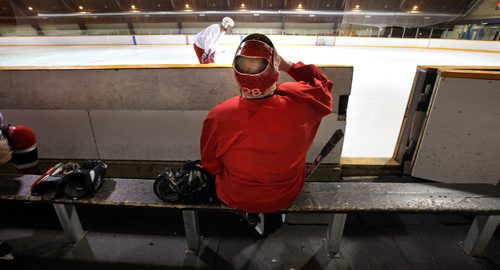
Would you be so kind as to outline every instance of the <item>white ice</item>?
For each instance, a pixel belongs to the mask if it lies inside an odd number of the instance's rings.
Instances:
[[[277,46],[278,52],[293,61],[302,61],[306,63],[340,65],[350,65],[354,67],[352,90],[349,100],[346,133],[342,155],[344,157],[392,157],[416,70],[417,65],[500,66],[500,53],[490,53],[463,51],[398,48],[376,48],[313,46]],[[58,66],[91,65],[177,64],[193,64],[197,62],[192,46],[180,45],[150,45],[144,46],[0,46],[0,66]],[[217,63],[230,64],[235,51],[235,46],[220,46],[216,59]]]

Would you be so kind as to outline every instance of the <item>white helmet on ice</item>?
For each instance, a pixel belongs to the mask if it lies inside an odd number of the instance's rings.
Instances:
[[[227,29],[230,25],[230,27],[234,27],[234,23],[235,24],[233,20],[229,17],[224,17],[221,23],[221,25],[222,25],[224,29]]]

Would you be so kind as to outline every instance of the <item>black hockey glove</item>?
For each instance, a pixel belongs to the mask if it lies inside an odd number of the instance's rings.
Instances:
[[[176,173],[177,185],[178,189],[180,189],[182,193],[182,200],[189,203],[211,203],[215,201],[215,180],[214,176],[210,175],[206,170],[202,168],[199,161],[188,161],[183,164],[181,169]]]
[[[31,194],[37,196],[41,196],[43,200],[51,200],[55,198],[60,194],[61,194],[65,184],[68,180],[67,175],[79,169],[79,164],[71,162],[69,163],[59,163],[54,166],[50,168],[33,183],[31,187]]]
[[[184,163],[179,171],[175,172],[171,168],[166,168],[157,178],[154,185],[154,190],[156,195],[163,200],[168,202],[201,203],[211,203],[216,201],[214,177],[201,167],[199,160],[197,161],[188,161]]]
[[[67,183],[64,190],[66,195],[70,197],[76,198],[80,198],[85,197],[92,194],[101,187],[104,180],[107,169],[107,165],[103,162],[95,160],[91,160],[86,162],[82,164],[81,168],[72,172],[67,175]]]
[[[154,183],[154,191],[157,196],[164,201],[172,203],[179,201],[179,195],[181,192],[175,188],[176,184],[175,173],[171,168],[165,168],[157,177]]]

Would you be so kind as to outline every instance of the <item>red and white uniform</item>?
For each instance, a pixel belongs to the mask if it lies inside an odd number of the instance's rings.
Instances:
[[[251,213],[269,213],[288,207],[301,191],[304,184],[306,167],[305,160],[306,154],[313,141],[322,117],[332,112],[332,83],[317,67],[299,62],[293,65],[288,72],[297,82],[288,82],[279,84],[274,95],[266,98],[251,100],[235,97],[227,100],[213,108],[204,121],[201,139],[201,164],[207,171],[216,176],[216,187],[217,197],[224,203],[234,208]]]
[[[35,133],[29,128],[25,126],[14,126],[10,125],[8,126],[4,126],[2,130],[2,135],[7,138],[10,149],[12,152],[12,157],[9,162],[21,173],[28,174],[34,174],[38,173],[38,158],[36,138]]]
[[[209,61],[203,61],[202,57],[203,53],[210,54],[215,53],[218,42],[220,38],[224,36],[226,32],[222,29],[221,24],[212,24],[194,36],[194,48],[197,55],[198,59],[201,64],[206,63],[214,63],[214,55],[207,60]]]

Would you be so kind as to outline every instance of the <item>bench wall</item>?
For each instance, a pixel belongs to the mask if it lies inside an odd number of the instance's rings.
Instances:
[[[34,129],[38,137],[40,158],[53,159],[88,159],[174,161],[199,158],[199,138],[201,131],[202,122],[211,108],[226,99],[239,94],[233,77],[231,67],[219,65],[211,67],[192,65],[177,66],[165,65],[153,67],[119,66],[113,67],[67,67],[43,69],[37,68],[18,70],[0,70],[0,108],[7,122],[26,125]],[[353,68],[344,66],[326,66],[320,68],[335,82],[334,91],[334,104],[335,112],[324,119],[308,156],[308,161],[312,161],[336,128],[345,129],[345,120],[338,116],[339,95],[350,95]],[[340,163],[341,144],[327,158],[326,163]],[[288,75],[282,73],[282,80],[292,80]]]

